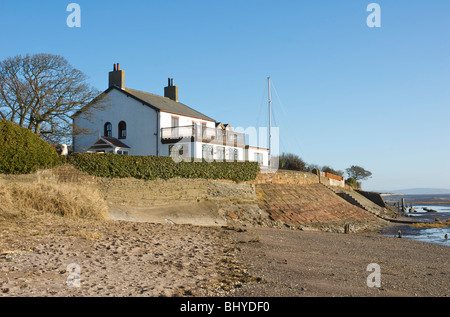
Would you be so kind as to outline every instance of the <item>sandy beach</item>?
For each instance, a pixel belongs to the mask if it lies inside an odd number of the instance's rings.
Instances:
[[[219,229],[180,225],[139,223],[116,221],[101,222],[97,221],[82,221],[46,215],[17,215],[9,223],[1,222],[0,257],[0,296],[75,296],[79,297],[106,296],[203,296],[208,294],[207,285],[221,278],[220,265],[226,270],[227,261],[221,262],[219,257],[227,247],[223,231]],[[75,284],[77,274],[79,274],[79,287]]]
[[[8,297],[25,296],[101,297],[180,296],[260,297],[359,296],[449,296],[450,274],[448,263],[450,252],[448,247],[385,236],[370,234],[350,234],[266,228],[248,228],[244,230],[232,230],[219,227],[205,227],[185,225],[141,223],[120,221],[99,221],[71,219],[45,214],[28,213],[10,214],[2,213],[3,220],[9,216],[9,222],[1,221],[0,258],[0,296]],[[370,273],[366,269],[369,263],[378,263],[381,269],[381,287],[368,288],[366,280]],[[76,279],[70,279],[79,273],[79,287],[73,285]]]
[[[258,207],[254,188],[250,185],[200,180],[142,181],[129,179],[107,180],[72,173],[65,177],[62,170],[18,177],[2,176],[0,182],[0,297],[250,297],[329,297],[334,296],[389,297],[396,296],[445,297],[450,295],[450,249],[446,246],[432,244],[394,237],[399,223],[390,225],[385,221],[385,233],[392,227],[392,234],[364,233],[371,228],[376,233],[381,222],[372,220],[373,216],[353,221],[352,228],[362,228],[348,234],[340,233],[343,223],[337,222],[323,227],[321,232],[311,226],[286,226],[277,221],[270,221],[269,216]],[[310,202],[305,200],[304,204],[317,208],[310,215],[334,220],[340,215],[339,206],[345,211],[343,220],[346,224],[358,212],[364,215],[365,211],[346,207],[345,203],[328,194],[326,202],[320,198],[324,192],[320,191]],[[372,263],[380,265],[381,287],[367,287],[367,266]],[[110,219],[93,219],[92,215],[109,210]],[[301,187],[303,197],[320,189],[316,187]],[[281,197],[273,201],[281,205]],[[64,209],[67,214],[59,214]]]

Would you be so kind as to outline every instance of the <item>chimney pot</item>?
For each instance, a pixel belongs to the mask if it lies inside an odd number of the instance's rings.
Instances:
[[[109,87],[111,87],[115,86],[122,89],[125,89],[125,72],[122,70],[120,70],[120,64],[118,63],[116,64],[114,64],[113,71],[109,73]]]
[[[164,90],[164,96],[177,102],[178,102],[178,87],[173,85],[173,78],[168,78],[168,85]]]

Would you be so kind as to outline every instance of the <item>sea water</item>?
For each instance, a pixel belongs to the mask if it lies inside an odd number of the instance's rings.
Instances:
[[[437,218],[443,222],[450,218],[450,195],[397,195],[393,196],[387,196],[383,197],[387,203],[398,202],[404,197],[407,207],[406,216],[411,217],[411,220],[414,220],[427,223],[435,223]],[[403,238],[408,238],[420,241],[448,246],[450,246],[450,227],[438,228],[422,228],[412,227],[408,225],[400,228]],[[409,212],[411,203],[415,212]],[[433,210],[432,213],[426,210]]]

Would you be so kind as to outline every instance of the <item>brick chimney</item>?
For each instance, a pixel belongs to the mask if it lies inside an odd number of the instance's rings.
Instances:
[[[125,72],[122,70],[120,70],[120,64],[118,63],[113,65],[113,72],[109,72],[109,88],[115,86],[122,89],[125,89]]]
[[[178,102],[178,87],[173,85],[173,78],[168,78],[168,86],[164,88],[164,96]]]

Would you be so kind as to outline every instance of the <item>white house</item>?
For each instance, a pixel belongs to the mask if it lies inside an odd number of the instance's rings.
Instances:
[[[267,149],[250,148],[245,146],[245,134],[234,132],[230,126],[219,122],[183,104],[178,101],[178,87],[173,85],[173,79],[169,78],[168,86],[164,88],[164,97],[149,93],[132,89],[125,87],[125,72],[121,70],[119,64],[115,64],[112,72],[109,73],[109,88],[87,106],[73,116],[74,133],[73,138],[73,152],[86,152],[113,153],[127,155],[173,156],[179,159],[185,158],[192,158],[210,160],[241,161],[245,160],[256,161],[260,160],[260,165],[266,165],[267,159],[261,158],[267,156]],[[260,152],[261,156],[254,154]]]

